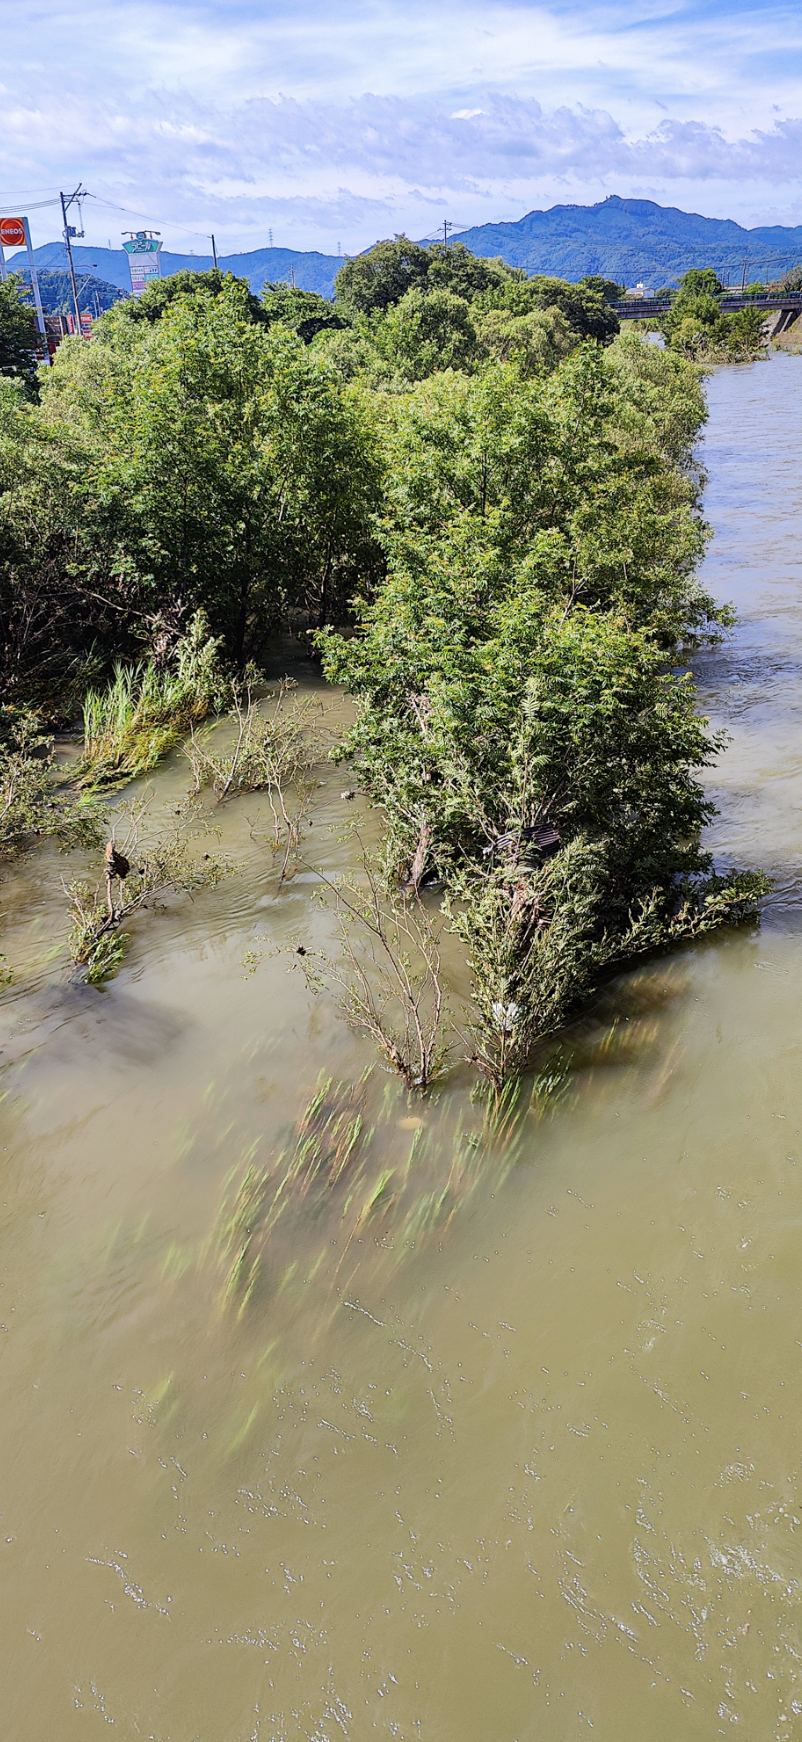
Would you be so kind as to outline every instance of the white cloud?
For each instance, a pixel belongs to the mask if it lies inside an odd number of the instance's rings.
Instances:
[[[337,9],[314,0],[226,0],[226,4],[117,0],[113,6],[79,3],[69,11],[49,0],[20,0],[5,30],[2,103],[6,190],[85,183],[105,198],[163,229],[170,244],[182,245],[182,231],[214,232],[226,248],[263,243],[268,226],[289,245],[356,248],[397,229],[423,235],[445,214],[459,225],[507,216],[557,201],[582,203],[648,186],[662,203],[685,204],[745,221],[798,221],[802,208],[799,104],[802,19],[786,4],[757,9],[741,0],[641,0],[636,14],[611,5],[440,0],[343,0]],[[91,239],[98,241],[132,218],[86,207]]]

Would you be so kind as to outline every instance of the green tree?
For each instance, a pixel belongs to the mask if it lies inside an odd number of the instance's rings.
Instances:
[[[626,286],[599,275],[585,275],[579,282],[580,288],[584,288],[595,294],[600,295],[608,304],[614,304],[624,296],[626,291]]]
[[[439,243],[429,243],[430,264],[427,281],[430,287],[448,290],[470,302],[477,296],[509,281],[516,282],[526,280],[526,273],[521,269],[509,266],[499,257],[487,258],[474,255],[463,242],[456,240],[446,245]]]
[[[347,617],[348,600],[381,566],[370,519],[380,498],[382,461],[369,400],[360,387],[346,388],[328,364],[282,323],[253,322],[247,288],[233,280],[217,292],[197,288],[170,301],[157,322],[121,319],[116,308],[97,325],[92,342],[64,340],[45,385],[41,409],[26,410],[10,383],[0,431],[0,601],[7,682],[30,683],[33,669],[55,689],[75,662],[141,652],[155,625],[175,632],[195,608],[206,607],[212,627],[237,661],[257,653],[272,630],[294,617],[321,622]]]
[[[673,300],[671,310],[660,325],[671,348],[700,361],[733,361],[754,356],[760,347],[763,315],[759,309],[730,312],[722,311],[720,302],[722,286],[713,269],[691,269],[680,281],[680,290]]]
[[[558,310],[579,339],[591,338],[601,343],[609,343],[619,330],[618,318],[599,285],[607,281],[594,280],[576,284],[543,275],[536,275],[525,280],[511,278],[477,296],[477,306],[485,310],[505,310],[513,315],[524,316],[536,308]]]
[[[721,295],[723,286],[715,270],[711,268],[699,269],[694,268],[686,272],[680,279],[680,294],[689,297],[707,296],[716,297]]]
[[[691,450],[705,413],[697,374],[691,365],[628,334],[609,349],[582,345],[542,380],[524,380],[515,365],[496,366],[473,376],[437,373],[392,405],[388,433],[387,577],[374,600],[360,607],[360,636],[348,639],[329,633],[323,641],[325,670],[357,699],[357,719],[342,745],[386,819],[387,868],[395,875],[438,873],[452,895],[454,925],[467,947],[477,1009],[474,1060],[497,1082],[524,1065],[538,1039],[563,1021],[609,964],[751,912],[767,885],[760,876],[715,877],[699,836],[713,812],[697,776],[721,747],[696,714],[692,682],[673,673],[669,662],[686,642],[716,635],[729,616],[699,586],[694,570],[704,542]],[[538,830],[556,851],[544,859]]]
[[[520,316],[504,309],[490,309],[474,314],[473,319],[479,355],[502,362],[515,361],[524,376],[548,374],[578,344],[578,335],[559,308],[553,307],[544,309],[537,307]]]
[[[401,235],[392,240],[381,241],[362,254],[347,259],[337,274],[335,285],[337,301],[358,312],[368,314],[386,309],[398,301],[414,286],[419,286],[426,281],[431,263],[430,250]]]
[[[374,341],[378,349],[398,374],[408,381],[420,380],[437,370],[469,368],[476,353],[476,335],[468,302],[446,289],[412,287],[374,327]]]
[[[346,389],[284,324],[255,325],[242,287],[234,284],[218,295],[198,294],[176,299],[135,356],[126,391],[105,426],[95,474],[97,490],[128,502],[129,547],[142,573],[149,572],[159,601],[176,593],[188,605],[205,605],[214,633],[222,633],[236,661],[257,650],[270,630],[299,605],[325,623],[341,589],[349,590],[370,554],[369,514],[378,477],[364,401]]]
[[[159,321],[167,308],[177,299],[197,295],[217,297],[230,292],[233,286],[240,285],[241,305],[254,323],[266,322],[267,318],[261,301],[251,293],[246,280],[236,278],[231,272],[225,273],[215,268],[203,272],[184,269],[163,279],[153,279],[140,296],[128,298],[114,311],[118,320],[136,323],[145,322],[153,324]]]
[[[349,323],[331,302],[314,292],[305,291],[285,284],[271,284],[266,282],[262,291],[262,306],[268,324],[279,322],[294,332],[308,345],[321,331],[340,330],[348,327]]]
[[[0,373],[17,377],[25,383],[28,393],[32,390],[36,379],[37,357],[41,342],[32,305],[26,299],[24,288],[18,276],[14,275],[0,282]]]

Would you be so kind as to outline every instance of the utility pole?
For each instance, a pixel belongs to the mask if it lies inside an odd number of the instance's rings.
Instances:
[[[444,247],[447,251],[448,243],[448,232],[454,227],[452,222],[446,219],[443,224],[444,238]]]
[[[75,226],[69,225],[67,215],[69,207],[80,198],[82,191],[80,182],[78,187],[74,193],[65,197],[64,193],[60,191],[60,196],[63,218],[63,234],[67,252],[69,273],[71,282],[76,326],[76,331],[80,336],[81,328],[79,302],[70,238],[78,234],[83,235],[83,229],[79,233]]]
[[[214,269],[218,270],[218,263],[215,239],[215,237],[212,233],[211,238],[213,255]]]
[[[748,258],[744,258],[743,263],[741,294],[744,294],[746,283],[746,275],[748,262]]]

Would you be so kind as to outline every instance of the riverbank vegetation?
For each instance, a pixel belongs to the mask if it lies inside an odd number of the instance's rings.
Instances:
[[[678,293],[673,297],[671,311],[658,325],[671,349],[695,361],[709,364],[754,360],[766,342],[763,335],[765,311],[758,306],[730,312],[721,309],[720,302],[724,287],[713,268],[690,270],[682,277]],[[748,287],[762,291],[764,286]]]
[[[699,780],[723,744],[695,712],[693,684],[681,668],[688,649],[719,637],[732,619],[696,575],[706,538],[694,448],[706,411],[687,321],[702,320],[710,286],[685,285],[664,351],[617,329],[613,286],[594,278],[573,286],[478,259],[459,246],[421,248],[399,237],[343,265],[334,306],[291,287],[269,287],[261,301],[229,274],[183,274],[109,310],[86,341],[64,341],[32,404],[13,372],[0,378],[0,678],[7,707],[35,706],[40,727],[70,719],[83,673],[85,742],[76,780],[96,789],[140,773],[222,706],[278,630],[292,628],[357,702],[357,720],[340,747],[384,821],[382,876],[394,902],[438,899],[471,964],[474,1011],[467,1053],[496,1087],[525,1067],[539,1041],[564,1023],[613,965],[753,911],[767,885],[755,874],[716,875],[699,839],[713,812]],[[261,715],[236,689],[237,745],[226,761],[198,737],[189,747],[196,783],[225,798],[244,786],[282,793],[276,762],[293,758],[305,735]]]

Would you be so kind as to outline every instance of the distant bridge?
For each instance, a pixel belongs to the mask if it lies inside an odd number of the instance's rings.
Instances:
[[[790,292],[764,293],[748,295],[736,293],[724,294],[716,299],[722,313],[729,313],[748,308],[756,308],[763,312],[782,311],[788,318],[781,325],[787,325],[789,320],[802,310],[802,290]],[[668,313],[672,305],[671,297],[633,298],[619,301],[613,305],[619,320],[634,319],[648,319]]]

